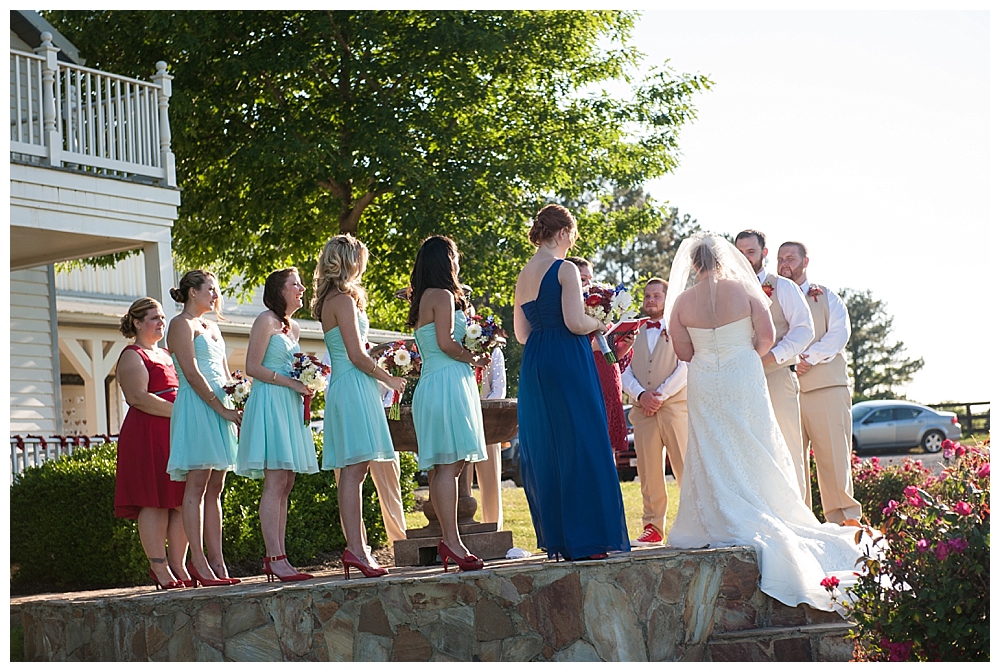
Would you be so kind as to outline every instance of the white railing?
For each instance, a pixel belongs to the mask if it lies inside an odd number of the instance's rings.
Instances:
[[[96,446],[109,442],[117,442],[118,437],[107,435],[90,437],[86,436],[50,436],[46,437],[31,435],[26,436],[16,435],[11,435],[10,439],[11,453],[11,481],[27,468],[41,466],[44,462],[71,455],[75,448]]]
[[[32,54],[11,49],[11,154],[36,158],[53,167],[66,166],[114,176],[142,176],[156,179],[165,186],[176,187],[175,162],[170,146],[171,139],[168,115],[172,76],[166,73],[166,62],[158,62],[152,83],[120,76],[76,65],[58,62],[50,33],[42,33],[42,45]]]

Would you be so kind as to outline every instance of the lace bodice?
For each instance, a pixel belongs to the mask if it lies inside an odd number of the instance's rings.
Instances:
[[[749,350],[753,351],[752,340],[753,331],[751,319],[749,316],[715,328],[696,328],[688,327],[688,331],[691,337],[695,352],[692,364],[698,363],[703,365],[718,366],[723,364],[735,356]]]

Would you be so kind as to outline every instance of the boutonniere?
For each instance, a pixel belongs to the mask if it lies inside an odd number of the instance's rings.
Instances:
[[[661,332],[665,342],[669,342],[669,336],[666,330],[665,329]]]
[[[774,290],[774,286],[770,282],[766,282],[761,285],[764,292],[769,298],[772,297]]]
[[[823,293],[820,287],[814,284],[810,286],[807,295],[813,298],[817,303],[819,299],[818,297],[823,294]]]

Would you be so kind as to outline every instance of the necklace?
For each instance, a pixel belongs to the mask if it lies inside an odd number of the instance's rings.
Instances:
[[[197,320],[203,329],[208,330],[208,323],[203,319],[197,317],[191,314],[185,310],[181,314],[186,315],[191,319]]]

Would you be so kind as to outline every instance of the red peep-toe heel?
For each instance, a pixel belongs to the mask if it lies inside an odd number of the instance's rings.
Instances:
[[[460,570],[465,571],[472,571],[482,569],[484,565],[483,561],[471,553],[463,558],[459,557],[446,546],[442,540],[440,540],[437,549],[438,554],[441,558],[444,568],[444,572],[448,572],[448,563],[449,559],[453,560]]]
[[[275,556],[270,556],[263,558],[263,565],[265,574],[269,583],[276,579],[282,582],[302,581],[314,578],[313,575],[306,573],[297,573],[287,576],[281,576],[272,571],[270,563],[279,561],[287,558],[286,554]]]
[[[345,549],[342,555],[342,562],[344,566],[345,580],[350,578],[349,568],[353,567],[361,571],[366,578],[373,578],[383,576],[388,574],[388,570],[381,567],[375,568],[371,567],[366,564],[361,562],[353,553]]]
[[[150,578],[154,581],[157,590],[162,590],[179,588],[184,587],[184,583],[179,580],[170,581],[165,584],[161,584],[159,580],[151,568],[148,573]]]
[[[207,579],[202,577],[195,569],[192,563],[190,561],[186,564],[186,568],[192,579],[203,586],[208,587],[225,586],[234,585],[232,580],[228,579]]]

